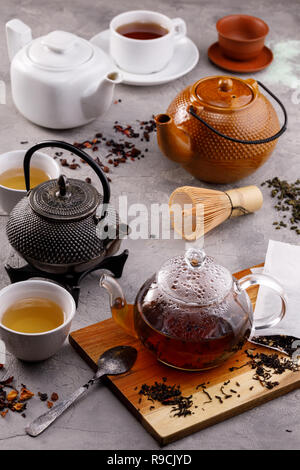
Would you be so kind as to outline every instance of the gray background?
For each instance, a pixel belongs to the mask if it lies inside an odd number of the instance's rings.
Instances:
[[[0,105],[0,153],[22,147],[19,142],[27,139],[30,145],[42,139],[57,138],[72,142],[91,137],[99,130],[107,136],[113,136],[112,126],[114,121],[131,124],[137,119],[147,120],[154,114],[165,111],[169,103],[180,90],[201,77],[221,72],[207,60],[206,50],[216,39],[215,23],[221,16],[232,13],[247,13],[262,17],[270,26],[268,42],[275,54],[275,62],[265,71],[249,75],[265,82],[285,102],[289,115],[289,128],[280,140],[273,155],[266,165],[239,185],[258,184],[268,178],[276,176],[294,181],[299,174],[299,149],[300,145],[297,76],[300,80],[299,60],[300,56],[300,5],[298,0],[274,1],[206,0],[169,1],[149,0],[66,0],[62,2],[58,0],[2,0],[0,8],[0,78],[7,84],[7,105]],[[10,96],[9,63],[6,50],[4,23],[16,16],[31,26],[35,37],[60,29],[76,33],[88,39],[107,27],[111,18],[124,10],[141,8],[158,10],[172,17],[180,16],[187,22],[189,35],[200,49],[200,60],[196,68],[183,78],[162,86],[142,87],[119,86],[115,96],[123,102],[112,106],[107,114],[86,127],[66,132],[53,132],[38,127],[25,120],[15,109]],[[50,429],[35,440],[27,436],[24,431],[25,420],[19,415],[10,413],[5,420],[0,419],[0,449],[158,449],[158,445],[119,401],[104,386],[94,387],[86,399],[66,413]],[[299,447],[300,429],[300,392],[296,391],[283,397],[169,445],[168,449],[295,449]],[[275,231],[272,225],[275,215],[268,191],[264,189],[265,200],[263,209],[255,215],[228,222],[211,233],[205,240],[205,250],[233,271],[263,262],[269,238],[298,244],[297,235],[291,231]],[[177,186],[201,184],[175,164],[164,158],[159,150],[153,133],[147,157],[135,163],[128,162],[111,173],[113,198],[126,193],[132,202],[167,202],[170,194]],[[57,391],[63,399],[92,375],[89,368],[67,343],[61,351],[48,361],[38,364],[24,364],[8,355],[9,372],[14,375],[18,384],[25,383],[34,391]],[[139,285],[152,273],[157,270],[163,260],[183,249],[183,243],[150,239],[145,241],[127,241],[123,244],[130,249],[130,255],[121,283],[129,300],[133,300]],[[107,318],[110,314],[106,294],[98,288],[98,275],[92,275],[84,282],[79,307],[72,329],[77,329]],[[5,234],[6,217],[1,215],[0,288],[8,284],[3,265],[9,249]],[[28,405],[27,420],[32,419],[45,410],[45,405],[35,398]],[[95,183],[95,179],[85,166],[80,171],[67,173],[77,177],[90,175]]]

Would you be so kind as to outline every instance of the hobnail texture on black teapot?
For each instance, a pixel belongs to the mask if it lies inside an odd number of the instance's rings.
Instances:
[[[110,188],[107,178],[99,165],[84,151],[68,143],[59,141],[44,141],[30,148],[24,158],[24,171],[27,194],[15,207],[11,213],[6,228],[8,239],[13,248],[30,264],[40,270],[51,273],[83,272],[97,266],[102,259],[117,252],[121,243],[121,231],[126,229],[119,221],[118,214],[110,204]],[[30,163],[32,155],[37,151],[46,147],[64,149],[78,156],[92,167],[101,182],[103,194],[99,193],[93,185],[82,180],[70,178],[62,175],[57,179],[46,181],[30,190]]]

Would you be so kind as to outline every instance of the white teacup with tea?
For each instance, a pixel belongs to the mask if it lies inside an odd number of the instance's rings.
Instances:
[[[53,282],[44,280],[28,280],[9,285],[0,291],[0,335],[4,341],[8,350],[18,358],[27,361],[39,361],[47,359],[57,352],[63,344],[69,333],[72,321],[76,311],[76,304],[71,294],[63,287]]]
[[[24,173],[23,170],[23,160],[27,150],[17,150],[0,154],[0,205],[3,211],[7,214],[9,214],[13,208],[26,194]],[[59,178],[60,172],[60,168],[58,163],[53,158],[46,154],[41,152],[36,152],[32,159],[32,164],[30,172],[30,180],[31,188],[47,180]]]
[[[171,19],[165,15],[157,12],[145,10],[135,10],[126,12],[114,17],[110,24],[110,54],[120,68],[128,72],[138,74],[148,74],[160,71],[172,60],[175,44],[186,35],[186,24],[183,19],[179,18]]]

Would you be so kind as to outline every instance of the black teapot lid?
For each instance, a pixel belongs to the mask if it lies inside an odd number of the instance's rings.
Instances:
[[[105,175],[98,164],[86,153],[82,150],[68,143],[59,141],[46,141],[38,144],[29,149],[24,158],[24,171],[26,187],[28,194],[30,207],[37,214],[45,218],[60,221],[75,221],[87,217],[95,212],[98,206],[102,203],[102,219],[105,215],[105,208],[110,199],[110,189],[109,184]],[[94,186],[84,181],[76,179],[67,179],[66,175],[62,175],[56,180],[45,181],[31,190],[30,189],[30,161],[33,153],[40,149],[47,147],[56,147],[67,150],[77,155],[91,166],[99,178],[103,189],[103,196],[100,195]]]
[[[62,174],[57,180],[53,180],[47,181],[39,185],[32,190],[29,195],[29,203],[32,209],[38,214],[49,219],[72,221],[79,220],[90,215],[95,212],[102,199],[94,186],[83,181],[75,179],[68,179]]]

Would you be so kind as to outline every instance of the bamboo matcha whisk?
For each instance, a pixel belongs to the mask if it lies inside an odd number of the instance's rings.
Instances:
[[[174,230],[187,240],[195,240],[202,236],[223,222],[227,219],[255,212],[261,208],[263,201],[263,197],[259,188],[255,186],[248,186],[225,191],[225,192],[203,188],[184,186],[176,189],[171,195],[169,201],[169,205],[171,220]],[[188,205],[185,209],[184,205]]]

